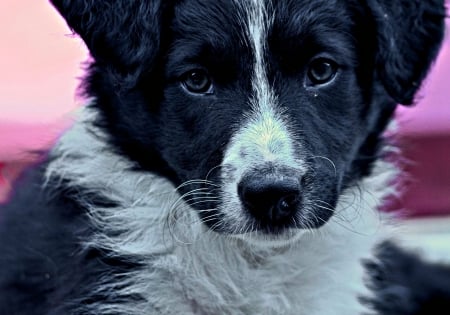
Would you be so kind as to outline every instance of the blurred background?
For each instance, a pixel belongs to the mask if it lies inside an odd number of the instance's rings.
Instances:
[[[73,111],[83,102],[74,95],[81,75],[81,64],[88,56],[84,46],[78,38],[72,36],[64,22],[46,0],[0,0],[0,36],[1,40],[0,57],[0,200],[5,200],[10,189],[10,184],[21,170],[35,160],[37,156],[26,152],[48,149],[65,128],[69,127]],[[392,211],[401,210],[402,215],[409,218],[430,218],[432,229],[441,229],[450,232],[450,221],[444,218],[450,215],[450,38],[448,35],[431,74],[419,96],[419,103],[413,108],[399,108],[397,115],[399,123],[398,141],[404,153],[402,164],[408,175],[402,179],[402,195],[389,203],[387,210]],[[421,224],[428,220],[422,219],[419,225],[422,229],[430,224]]]

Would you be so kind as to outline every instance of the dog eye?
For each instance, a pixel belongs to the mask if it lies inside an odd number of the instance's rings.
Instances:
[[[206,71],[199,69],[196,70],[193,70],[188,72],[183,75],[181,83],[183,87],[189,92],[196,94],[213,94],[213,87],[212,82],[209,76]]]
[[[332,80],[335,76],[337,72],[338,66],[335,62],[329,59],[323,58],[319,58],[312,61],[310,64],[308,71],[308,77],[310,81],[313,85],[319,85],[324,84]]]

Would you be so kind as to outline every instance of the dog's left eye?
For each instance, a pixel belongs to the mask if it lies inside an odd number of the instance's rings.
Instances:
[[[182,76],[181,84],[187,91],[196,94],[213,94],[213,85],[211,79],[206,71],[201,69],[196,69],[198,70],[193,70],[186,73]]]
[[[335,61],[325,58],[319,58],[312,61],[309,66],[308,73],[308,78],[311,84],[315,85],[319,85],[324,84],[332,80],[335,76],[337,72],[338,66]]]

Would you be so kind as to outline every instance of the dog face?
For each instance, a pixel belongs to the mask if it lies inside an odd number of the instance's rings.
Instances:
[[[74,30],[84,39],[94,59],[86,79],[86,93],[94,98],[102,117],[100,123],[108,132],[112,143],[141,168],[167,177],[177,185],[186,202],[196,209],[206,225],[216,231],[231,234],[254,232],[270,235],[306,228],[318,228],[330,218],[341,193],[369,174],[380,149],[381,136],[397,103],[410,104],[436,53],[443,34],[442,17],[445,11],[443,1],[400,1],[368,0],[364,1],[318,0],[269,0],[99,1],[95,0],[73,1],[53,0],[54,4]]]

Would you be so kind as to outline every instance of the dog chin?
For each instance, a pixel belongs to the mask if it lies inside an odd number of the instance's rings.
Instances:
[[[271,234],[260,231],[254,231],[241,234],[235,234],[231,236],[243,241],[252,246],[259,248],[279,248],[284,247],[291,246],[298,242],[308,231],[304,229],[290,228],[276,234],[272,233]]]

